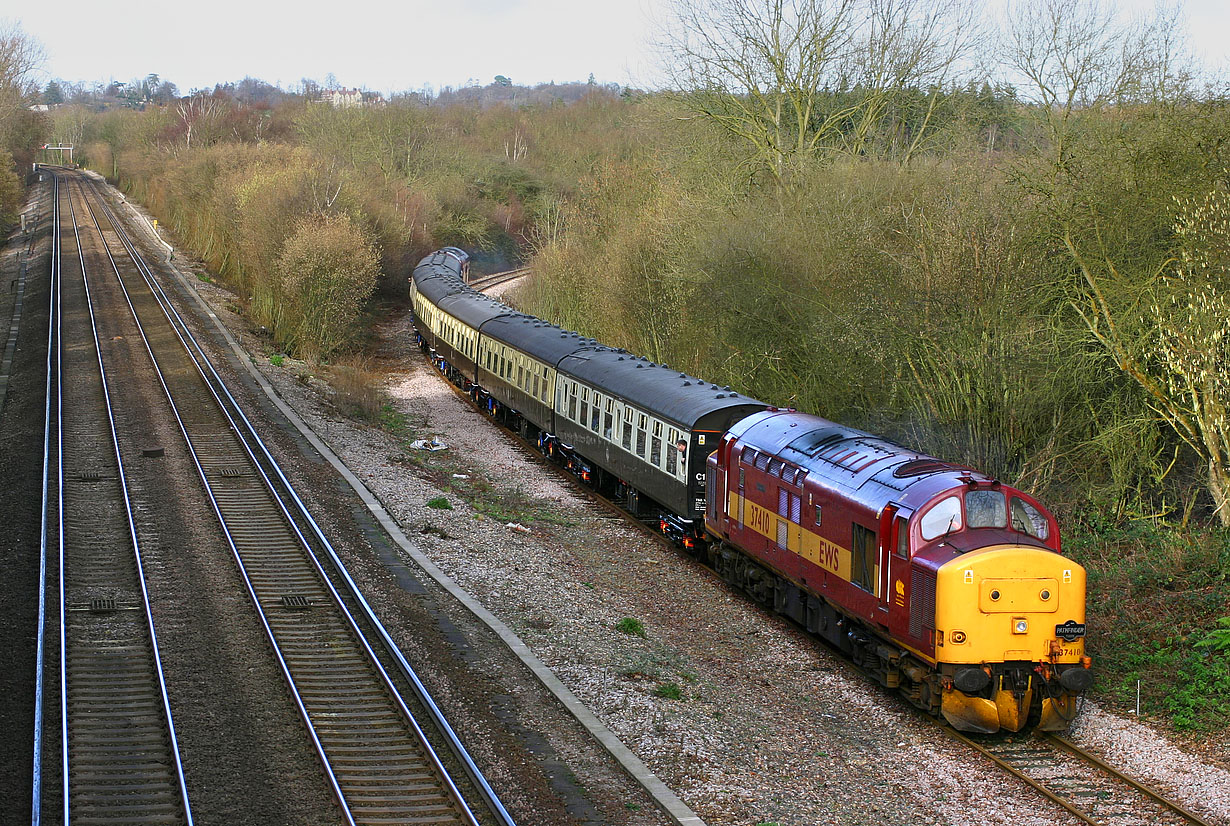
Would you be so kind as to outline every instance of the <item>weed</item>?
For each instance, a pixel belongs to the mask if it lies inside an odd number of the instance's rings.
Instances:
[[[425,535],[431,535],[447,540],[451,538],[449,534],[444,529],[434,525],[423,524],[419,529],[419,533]]]
[[[452,510],[453,507],[446,497],[435,497],[426,503],[427,507],[440,510]]]
[[[286,357],[282,354],[274,354],[269,356],[269,360],[270,364],[276,367],[282,367]]]
[[[626,802],[625,805],[626,808],[631,811],[638,811],[642,808],[640,805],[632,802]]]
[[[327,379],[335,394],[334,399],[337,405],[344,413],[369,422],[379,422],[387,405],[380,387],[380,374],[370,368],[368,360],[362,357],[353,357],[343,362],[330,365],[326,373]]]
[[[683,692],[679,685],[675,683],[660,683],[654,691],[654,695],[665,699],[676,700],[683,700]]]
[[[626,617],[617,622],[615,626],[616,630],[629,635],[638,636],[644,638],[646,635],[643,622],[638,619]]]

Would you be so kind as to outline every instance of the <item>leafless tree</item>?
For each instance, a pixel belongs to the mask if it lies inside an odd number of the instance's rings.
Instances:
[[[970,47],[975,33],[970,5],[957,0],[674,0],[660,45],[671,89],[684,105],[746,143],[752,150],[750,161],[763,166],[780,184],[793,164],[809,158],[865,152],[873,131],[882,121],[895,96],[907,88],[928,88],[944,82]]]
[[[1103,0],[1018,0],[1010,5],[999,51],[1003,66],[1026,83],[1026,95],[1033,98],[1046,129],[1057,168],[1065,164],[1073,131],[1083,117],[1111,104],[1147,96],[1152,85],[1161,93],[1168,82],[1158,76],[1172,74],[1167,67],[1174,53],[1173,12],[1164,11],[1149,20],[1122,22],[1114,7]]]
[[[25,34],[17,24],[0,25],[0,147],[6,146],[9,127],[13,122],[15,113],[38,92],[33,83],[34,74],[46,58],[40,43]]]
[[[199,143],[209,143],[215,136],[215,127],[224,113],[224,104],[220,99],[209,95],[200,94],[180,101],[176,106],[176,112],[185,128],[185,147],[190,149],[195,133]]]

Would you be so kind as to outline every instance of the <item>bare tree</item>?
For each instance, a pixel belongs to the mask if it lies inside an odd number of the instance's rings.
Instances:
[[[225,102],[220,98],[204,94],[199,94],[180,101],[176,106],[176,111],[184,127],[185,139],[185,147],[190,149],[195,134],[199,144],[210,144],[217,138],[217,126],[225,112]]]
[[[971,8],[960,0],[929,2],[922,0],[674,0],[661,48],[672,91],[684,105],[746,143],[753,150],[749,162],[763,166],[780,184],[791,165],[809,158],[862,153],[896,95],[907,88],[942,84],[971,44],[973,33]]]
[[[1163,13],[1147,21],[1121,22],[1114,8],[1103,0],[1017,0],[1008,8],[1007,25],[998,49],[1003,66],[1023,80],[1045,125],[1056,167],[1061,168],[1067,161],[1072,134],[1079,121],[1113,103],[1129,99],[1144,93],[1150,79],[1157,83],[1157,75],[1174,44],[1172,13]]]
[[[14,121],[14,114],[39,92],[33,84],[34,73],[42,64],[45,58],[44,51],[39,43],[25,34],[16,23],[0,26],[0,146],[6,146],[10,126]]]

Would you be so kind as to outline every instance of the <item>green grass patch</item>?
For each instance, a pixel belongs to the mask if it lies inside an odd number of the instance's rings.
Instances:
[[[666,699],[675,700],[682,700],[684,695],[680,686],[675,683],[662,683],[657,686],[653,692],[655,696]]]
[[[616,623],[615,628],[622,633],[643,638],[646,636],[644,625],[642,621],[638,619],[629,617],[625,617]]]
[[[446,497],[435,497],[426,503],[427,507],[440,510],[452,510],[453,507]]]
[[[285,360],[285,356],[281,354],[275,354],[269,356],[269,360],[270,364],[276,367],[280,367],[283,366]]]

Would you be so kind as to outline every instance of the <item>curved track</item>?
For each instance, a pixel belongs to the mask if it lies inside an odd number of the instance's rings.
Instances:
[[[942,730],[954,739],[976,750],[1084,822],[1096,826],[1149,823],[1158,826],[1214,826],[1207,820],[1169,799],[1166,795],[1127,775],[1063,737],[1040,733],[997,738],[972,738],[943,725]]]
[[[321,531],[158,284],[146,263],[92,183],[81,183],[98,236],[104,239],[117,312],[130,316],[133,330],[144,342],[161,384],[291,693],[347,823],[513,824],[506,812],[350,578]]]

